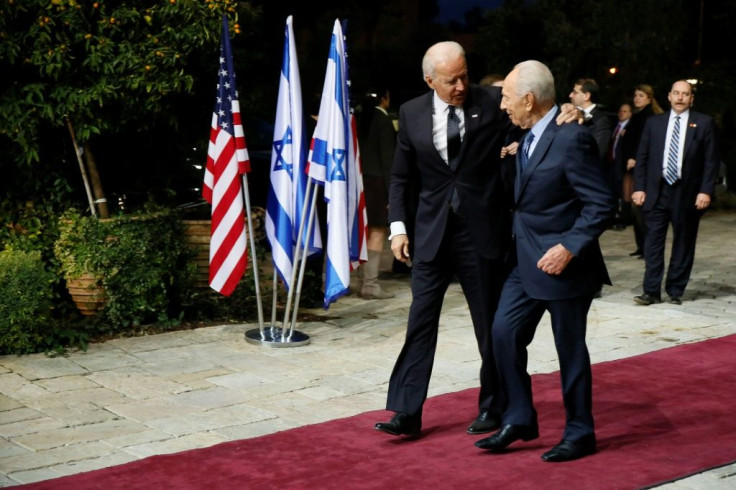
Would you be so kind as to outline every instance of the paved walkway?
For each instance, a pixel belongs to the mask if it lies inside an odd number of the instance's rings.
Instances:
[[[407,278],[385,281],[397,297],[386,301],[364,301],[352,295],[341,299],[326,312],[309,310],[324,316],[323,321],[299,324],[298,328],[312,337],[308,346],[282,349],[246,344],[243,333],[254,325],[228,325],[92,344],[87,351],[54,358],[39,354],[21,357],[0,355],[0,487],[43,480],[120,464],[158,454],[171,453],[264,434],[383,408],[390,371],[402,344],[410,295]],[[604,288],[603,297],[594,301],[589,317],[589,347],[594,362],[623,358],[667,347],[736,333],[736,213],[712,212],[702,222],[693,277],[681,306],[662,304],[645,307],[634,305],[632,297],[639,293],[644,262],[628,256],[633,247],[632,229],[605,232],[601,242],[615,286]],[[430,396],[477,386],[478,355],[459,285],[452,285],[445,301]],[[670,489],[736,489],[736,463],[660,487]],[[556,371],[558,367],[547,317],[530,348],[530,370],[537,373]]]

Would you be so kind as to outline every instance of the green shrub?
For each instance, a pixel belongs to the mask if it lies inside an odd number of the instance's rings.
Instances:
[[[108,301],[100,316],[100,326],[111,332],[119,332],[142,324],[154,322],[165,322],[180,316],[185,299],[190,293],[192,266],[188,263],[192,253],[183,240],[181,226],[176,215],[169,211],[158,211],[146,214],[123,216],[104,220],[88,216],[82,216],[73,209],[62,216],[59,226],[60,234],[54,248],[65,278],[77,278],[84,274],[90,274],[101,279]]]
[[[40,251],[29,252],[10,250],[0,251],[0,354],[34,352],[48,343],[48,339],[54,337],[53,328],[54,323],[50,318],[50,313],[52,294],[52,286],[55,280],[54,274],[44,269]]]

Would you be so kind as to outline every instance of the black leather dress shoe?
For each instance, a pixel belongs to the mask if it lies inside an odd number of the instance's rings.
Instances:
[[[639,249],[638,249],[633,252],[628,255],[630,256],[643,256],[643,252]]]
[[[661,302],[661,297],[652,295],[645,293],[634,297],[634,301],[638,304],[648,306],[652,304],[656,304]]]
[[[671,296],[669,299],[669,303],[672,304],[677,305],[681,305],[682,303],[681,297],[677,296]]]
[[[375,429],[381,431],[394,435],[405,435],[413,437],[419,437],[421,430],[421,416],[416,415],[412,416],[402,412],[397,412],[389,422],[380,422],[375,424]]]
[[[468,427],[467,432],[468,434],[473,435],[488,433],[499,428],[500,426],[500,415],[493,413],[486,409],[482,409],[473,423]]]
[[[591,454],[595,453],[595,437],[578,441],[563,440],[549,451],[544,453],[541,457],[544,461],[551,462],[564,462],[578,459]]]
[[[474,445],[482,449],[487,449],[493,451],[498,451],[502,450],[517,440],[529,441],[538,438],[538,429],[536,426],[532,427],[526,426],[506,424],[497,432],[491,436],[480,440]]]

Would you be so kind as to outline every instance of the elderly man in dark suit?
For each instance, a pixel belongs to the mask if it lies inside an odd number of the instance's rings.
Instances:
[[[422,61],[425,82],[433,90],[402,105],[400,109],[399,132],[391,175],[389,206],[392,252],[398,260],[409,262],[409,241],[404,227],[412,200],[412,183],[420,188],[416,207],[412,275],[412,298],[405,341],[389,381],[387,409],[396,412],[390,421],[376,424],[375,429],[395,435],[419,436],[422,424],[422,410],[427,394],[437,342],[439,322],[444,295],[453,276],[458,277],[467,301],[481,357],[479,414],[466,431],[470,434],[488,433],[498,427],[505,402],[500,394],[492,348],[491,326],[506,268],[504,263],[510,236],[509,194],[504,188],[501,169],[502,147],[514,138],[507,138],[513,126],[500,108],[501,94],[498,87],[469,86],[464,49],[456,42],[441,42],[429,48]],[[558,123],[576,121],[580,116],[571,106],[559,119]]]
[[[467,300],[482,360],[478,417],[468,429],[471,434],[489,432],[497,427],[504,403],[499,393],[491,344],[491,325],[504,275],[503,261],[508,247],[509,213],[500,174],[500,157],[507,133],[514,128],[499,107],[501,95],[498,87],[469,86],[464,49],[456,42],[442,42],[431,47],[425,54],[422,65],[425,79],[431,91],[402,105],[400,109],[399,132],[391,175],[389,203],[389,220],[391,227],[391,249],[398,260],[409,262],[409,241],[404,228],[408,215],[412,181],[420,186],[415,223],[411,288],[413,297],[410,309],[405,343],[397,360],[389,383],[387,409],[396,412],[391,421],[376,424],[376,429],[392,434],[418,436],[421,429],[422,408],[427,394],[437,340],[439,321],[444,295],[454,275],[458,277]]]
[[[538,437],[537,414],[532,401],[531,379],[527,371],[527,348],[545,311],[549,311],[559,360],[566,424],[561,442],[541,457],[550,462],[568,461],[593,453],[596,446],[592,408],[592,373],[586,342],[587,314],[594,295],[602,283],[610,283],[598,241],[615,211],[615,199],[599,160],[596,143],[590,132],[577,125],[556,126],[552,121],[557,114],[553,76],[544,64],[531,60],[517,65],[504,81],[502,107],[507,111],[513,123],[529,130],[524,138],[517,156],[513,226],[515,260],[510,274],[504,284],[493,325],[493,349],[507,405],[500,430],[475,444],[481,448],[499,452],[517,440],[530,440]]]
[[[646,122],[638,150],[634,175],[635,185],[632,200],[635,205],[642,207],[647,230],[644,248],[646,267],[643,283],[643,294],[633,298],[638,304],[647,305],[661,302],[661,285],[664,272],[664,250],[667,231],[671,222],[673,229],[672,252],[665,282],[665,290],[669,296],[669,303],[679,305],[692,269],[700,217],[710,205],[714,191],[719,165],[714,120],[709,116],[690,110],[694,97],[691,85],[686,80],[675,81],[668,96],[672,111],[650,117]]]

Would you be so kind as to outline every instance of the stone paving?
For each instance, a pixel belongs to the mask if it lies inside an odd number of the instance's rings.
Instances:
[[[153,455],[177,452],[270,433],[383,408],[389,375],[403,340],[410,295],[407,277],[383,281],[396,297],[390,300],[365,301],[353,295],[342,298],[327,311],[307,310],[322,320],[298,324],[297,328],[311,337],[310,345],[282,349],[245,343],[244,333],[255,325],[228,325],[91,344],[87,352],[70,352],[65,357],[29,356],[0,356],[0,486],[12,486],[122,464]],[[692,280],[680,306],[661,304],[646,307],[634,305],[632,297],[640,292],[643,262],[627,255],[634,248],[632,230],[605,232],[601,241],[614,286],[604,288],[602,298],[595,300],[589,315],[589,348],[594,362],[623,358],[667,347],[736,333],[736,212],[710,212],[702,222]],[[479,359],[467,310],[458,284],[452,284],[444,304],[438,348],[429,396],[476,387]],[[659,487],[669,489],[736,489],[736,463]],[[530,370],[536,374],[559,369],[546,315],[530,348]]]

